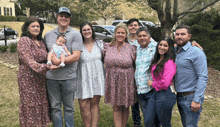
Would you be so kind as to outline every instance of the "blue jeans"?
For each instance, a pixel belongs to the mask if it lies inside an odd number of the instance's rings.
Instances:
[[[139,106],[139,101],[137,101],[132,107],[132,118],[135,126],[141,126],[141,120]]]
[[[190,94],[192,95],[189,95],[181,97],[177,97],[177,103],[179,111],[181,116],[181,120],[184,127],[197,127],[198,122],[199,120],[200,114],[202,111],[202,103],[204,102],[204,98],[202,98],[202,101],[200,110],[198,110],[195,114],[191,109],[191,105],[194,95],[195,94]]]
[[[145,127],[160,127],[159,121],[157,116],[154,116],[154,114],[156,114],[155,96],[155,93],[153,88],[150,92],[143,94],[138,94],[138,97],[141,109],[143,113],[144,119]]]
[[[176,101],[176,97],[175,93],[171,91],[170,87],[169,86],[167,90],[156,91],[154,88],[155,96],[156,112],[157,113],[153,115],[156,116],[157,116],[159,120],[159,121],[158,125],[159,124],[163,127],[171,127],[171,123],[172,111],[174,104],[175,106]]]
[[[64,113],[65,127],[74,127],[74,109],[73,105],[74,101],[74,96],[76,88],[76,79],[74,78],[75,79],[61,80],[53,80],[47,79],[47,88],[49,96],[50,105],[50,109],[51,117],[53,123],[53,127],[62,127],[63,125],[62,111],[61,108],[63,103]]]

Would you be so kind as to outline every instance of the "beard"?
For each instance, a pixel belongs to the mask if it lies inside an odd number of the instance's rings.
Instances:
[[[182,47],[186,44],[187,44],[189,40],[187,40],[177,39],[176,42],[178,47]]]

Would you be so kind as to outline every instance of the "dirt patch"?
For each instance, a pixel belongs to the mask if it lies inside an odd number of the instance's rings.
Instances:
[[[209,70],[208,74],[209,78],[207,86],[205,93],[205,95],[210,95],[214,97],[214,98],[218,98],[220,97],[219,86],[220,82],[219,84],[220,78],[220,71],[216,70],[211,67],[208,67],[208,72]],[[5,61],[3,62],[9,63],[13,65],[18,65],[18,57],[17,52],[15,53],[6,52],[4,53],[0,53],[0,61]]]
[[[5,63],[9,63],[13,65],[18,65],[18,56],[16,51],[16,53],[12,53],[8,52],[2,53],[0,51],[0,61],[4,61]]]

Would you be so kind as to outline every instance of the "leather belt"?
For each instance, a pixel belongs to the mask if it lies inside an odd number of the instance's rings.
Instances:
[[[180,97],[181,97],[193,94],[196,92],[194,91],[192,92],[177,92],[177,96]]]

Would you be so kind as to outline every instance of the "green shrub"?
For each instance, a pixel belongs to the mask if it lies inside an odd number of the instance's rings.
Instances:
[[[182,22],[185,24],[191,26],[191,30],[192,36],[191,40],[195,40],[202,46],[207,57],[208,66],[210,66],[218,70],[220,70],[220,38],[219,34],[220,32],[219,15],[217,11],[212,10],[208,12],[197,13],[199,14],[193,14],[187,19]]]
[[[13,53],[17,52],[17,43],[11,43],[9,46],[10,52]]]
[[[4,46],[0,45],[0,51],[3,53],[7,51],[8,47],[9,46]]]
[[[27,18],[27,16],[17,16],[17,21],[25,22]]]
[[[0,15],[0,21],[17,21],[17,17],[13,16],[4,16]]]

